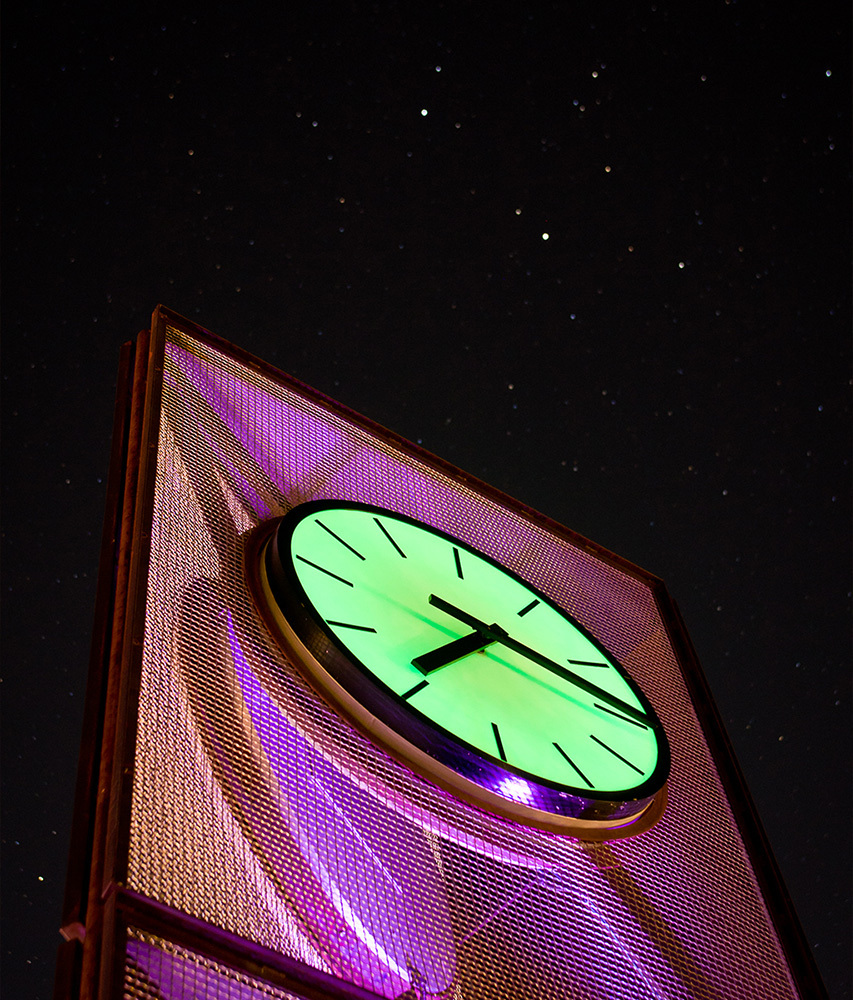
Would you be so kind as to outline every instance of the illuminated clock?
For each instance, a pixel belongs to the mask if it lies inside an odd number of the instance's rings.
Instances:
[[[424,776],[477,805],[534,825],[594,840],[647,830],[663,810],[671,754],[663,728],[647,697],[616,659],[579,622],[513,571],[468,544],[421,521],[378,507],[345,501],[314,501],[297,506],[274,525],[260,557],[256,589],[269,624],[320,693],[373,739]]]

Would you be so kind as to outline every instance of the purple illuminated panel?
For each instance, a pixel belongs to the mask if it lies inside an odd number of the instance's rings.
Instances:
[[[501,499],[482,495],[451,472],[350,418],[300,387],[241,362],[202,336],[171,327],[167,332],[126,884],[136,893],[385,997],[543,998],[794,998],[795,990],[689,696],[649,584]],[[266,632],[243,580],[245,538],[255,527],[306,500],[355,499],[425,520],[506,564],[566,609],[618,659],[647,693],[669,734],[673,758],[668,807],[656,827],[636,837],[596,846],[522,826],[476,809],[419,777],[373,745],[318,698]],[[508,800],[524,802],[530,790],[518,779],[498,789]],[[154,977],[151,946],[138,943],[132,960]],[[216,996],[200,978],[189,991],[162,996]],[[190,975],[178,959],[171,959],[176,982]]]
[[[295,994],[275,989],[259,980],[254,980],[184,949],[176,948],[167,942],[140,935],[127,941],[125,964],[125,997],[139,1000],[229,1000],[302,1000]]]

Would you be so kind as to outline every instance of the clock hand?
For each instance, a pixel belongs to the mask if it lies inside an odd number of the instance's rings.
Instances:
[[[479,629],[469,634],[453,640],[416,658],[411,661],[422,673],[427,674],[454,661],[472,653],[480,651],[498,640],[485,635]],[[493,625],[493,630],[498,627]]]
[[[473,628],[483,637],[502,644],[519,653],[594,697],[617,709],[633,720],[654,729],[654,721],[642,712],[572,671],[513,638],[497,624],[489,625],[431,593],[429,600],[431,604]]]

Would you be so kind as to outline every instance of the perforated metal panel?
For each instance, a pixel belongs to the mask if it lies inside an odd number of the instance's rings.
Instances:
[[[259,1000],[304,1000],[300,995],[276,988],[256,977],[247,975],[232,967],[153,935],[131,928],[125,945],[124,996],[128,1000]]]
[[[166,333],[136,726],[125,877],[129,891],[383,997],[697,999],[794,998],[796,988],[696,714],[651,580],[495,494],[482,492],[460,476],[284,379],[175,320]],[[243,564],[245,541],[254,528],[303,501],[325,498],[363,501],[408,514],[455,535],[512,568],[570,612],[622,663],[648,695],[669,734],[673,760],[666,813],[652,829],[635,837],[596,845],[526,827],[476,809],[423,779],[378,749],[319,699],[268,634],[246,587]],[[127,947],[126,996],[283,997],[258,981],[237,984],[184,951],[134,931]],[[166,971],[179,988],[162,987]],[[183,990],[192,969],[192,992]]]

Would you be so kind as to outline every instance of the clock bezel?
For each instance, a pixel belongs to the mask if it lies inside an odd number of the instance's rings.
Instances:
[[[584,840],[618,839],[648,830],[663,814],[671,756],[666,733],[646,695],[612,653],[572,615],[509,567],[463,540],[424,521],[390,509],[354,500],[325,500],[305,501],[252,533],[245,560],[246,576],[255,602],[273,636],[324,700],[375,742],[424,777],[475,805],[535,827],[572,834]],[[620,674],[654,723],[659,759],[648,779],[629,789],[586,789],[533,775],[466,743],[391,690],[326,624],[308,596],[289,557],[282,559],[281,548],[290,554],[289,542],[298,524],[310,516],[331,509],[351,509],[408,523],[472,554],[509,576],[545,603],[588,639]],[[490,789],[513,777],[527,782],[528,802],[509,798]]]

